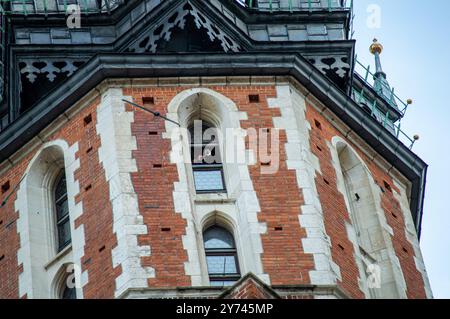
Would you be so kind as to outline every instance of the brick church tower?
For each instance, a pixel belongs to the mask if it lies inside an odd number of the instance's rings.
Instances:
[[[432,294],[419,247],[419,240],[427,166],[410,148],[419,137],[405,141],[399,124],[410,101],[403,103],[391,89],[381,65],[382,45],[375,41],[371,47],[376,63],[376,71],[356,72],[360,66],[355,57],[355,41],[350,38],[352,7],[345,0],[83,0],[13,0],[0,2],[0,180],[2,205],[0,209],[0,298],[388,298],[432,298]]]

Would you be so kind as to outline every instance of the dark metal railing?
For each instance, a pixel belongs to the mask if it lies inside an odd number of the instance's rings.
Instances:
[[[55,14],[70,14],[70,5],[78,5],[82,14],[106,13],[110,13],[122,4],[124,4],[126,0],[0,0],[0,4],[3,4],[4,13],[7,14],[29,15],[38,14],[50,15]]]
[[[6,31],[6,19],[3,6],[1,2],[0,4],[0,106],[2,104],[5,82],[4,75],[5,67],[4,63],[5,59]]]
[[[383,107],[379,106],[376,99],[371,100],[363,87],[362,89],[357,89],[353,87],[352,90],[352,98],[359,104],[363,104],[368,106],[371,116],[378,120],[382,125],[396,136],[400,140],[411,148],[419,138],[416,136],[412,137],[406,133],[401,128],[401,119],[395,122],[392,121],[389,117],[389,111],[382,111]],[[412,102],[410,99],[406,100],[399,98],[395,92],[394,88],[387,88],[391,91],[390,96],[387,97],[382,94],[376,89],[374,80],[375,76],[370,70],[370,65],[366,67],[360,62],[358,60],[356,55],[355,60],[355,73],[359,75],[359,77],[363,79],[364,83],[375,90],[381,99],[385,100],[390,105],[394,108],[394,104],[398,108],[403,118]]]
[[[353,8],[353,0],[324,0],[319,2],[311,0],[301,0],[299,5],[294,5],[294,0],[267,0],[263,1],[253,0],[235,0],[244,6],[248,8],[257,9],[261,11],[288,11],[292,12],[297,11],[302,11],[306,10],[311,12],[321,10],[321,11],[325,10],[332,11],[345,9],[349,9]]]

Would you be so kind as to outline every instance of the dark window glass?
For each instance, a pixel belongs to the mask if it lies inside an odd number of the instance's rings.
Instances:
[[[194,125],[190,127],[191,149],[191,158],[195,185],[197,193],[208,193],[225,192],[225,187],[223,169],[217,132],[217,129],[205,121],[195,121]]]
[[[63,291],[62,295],[62,299],[77,299],[76,294],[76,289],[74,288],[70,288],[66,286]]]
[[[77,0],[58,0],[58,4],[61,5],[70,5],[79,3],[77,1]]]
[[[231,286],[240,279],[240,272],[238,263],[237,252],[234,239],[231,233],[221,227],[213,226],[205,231],[203,235],[204,239],[204,245],[208,270],[211,286]]]
[[[62,174],[57,181],[55,187],[54,196],[55,200],[56,222],[57,231],[58,249],[58,253],[71,243],[71,239],[70,222],[68,204],[67,194],[66,179],[65,174]]]

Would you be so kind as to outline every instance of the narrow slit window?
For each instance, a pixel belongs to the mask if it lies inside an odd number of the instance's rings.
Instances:
[[[71,237],[70,222],[66,181],[66,178],[64,172],[58,179],[55,188],[54,197],[55,203],[56,223],[57,245],[57,249],[59,253],[61,251],[71,243]]]

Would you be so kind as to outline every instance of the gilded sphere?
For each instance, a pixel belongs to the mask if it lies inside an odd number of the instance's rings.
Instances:
[[[370,51],[373,55],[374,54],[376,53],[381,54],[383,50],[383,46],[379,43],[377,39],[375,39],[374,38],[373,43],[370,47]]]

